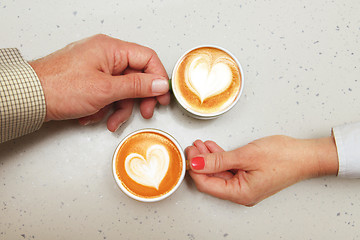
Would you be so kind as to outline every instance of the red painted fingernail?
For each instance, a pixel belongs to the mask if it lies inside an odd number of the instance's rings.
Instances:
[[[202,170],[204,168],[205,164],[204,158],[202,157],[195,157],[191,159],[191,165],[193,169],[198,170]]]

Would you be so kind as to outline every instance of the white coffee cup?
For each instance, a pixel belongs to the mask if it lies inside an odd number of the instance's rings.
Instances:
[[[142,129],[131,133],[120,142],[115,151],[113,157],[113,175],[117,184],[126,195],[136,200],[144,202],[154,202],[162,200],[173,194],[180,186],[184,178],[186,170],[186,165],[185,156],[181,147],[177,141],[169,134],[157,129]],[[162,165],[157,163],[155,158],[151,156],[159,156],[159,151],[161,155],[158,159],[162,159],[162,154],[168,153],[169,159],[169,166],[164,176],[161,180],[158,189],[153,186],[145,186],[138,183],[140,182],[148,180],[150,175],[146,175],[147,178],[140,176],[140,180],[136,179],[140,172],[136,172],[133,180],[131,171],[127,171],[126,166],[131,166],[127,160],[130,155],[130,161],[133,160],[135,166],[132,170],[136,169],[137,164],[143,164],[140,168],[144,169],[148,168],[151,173],[158,168],[161,175],[165,172],[160,167],[151,169],[150,166],[157,166]],[[153,150],[155,145],[158,149],[154,153],[150,152],[150,156],[147,160],[149,150]],[[155,194],[149,197],[141,191],[154,193]],[[155,178],[160,174],[158,173],[150,176]],[[176,175],[176,180],[167,181],[167,179],[174,179]],[[162,153],[160,149],[165,149]],[[134,179],[140,181],[136,182]]]
[[[190,115],[199,119],[210,119],[218,117],[227,112],[237,103],[242,93],[244,86],[244,74],[241,65],[235,56],[226,49],[212,45],[203,45],[191,49],[185,52],[178,60],[173,71],[171,81],[172,90],[180,106]],[[219,103],[218,109],[208,111],[205,107],[207,100],[210,106],[214,106]],[[208,73],[204,72],[206,64],[209,64]],[[192,101],[198,97],[197,103]],[[186,96],[191,96],[187,101]],[[219,86],[224,89],[218,90]],[[204,111],[202,108],[202,103],[204,105]],[[225,96],[230,96],[227,100]],[[220,105],[223,100],[224,104]]]

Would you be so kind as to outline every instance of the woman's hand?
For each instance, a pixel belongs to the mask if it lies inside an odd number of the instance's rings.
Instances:
[[[193,145],[185,149],[187,157],[190,161],[191,170],[189,172],[199,191],[212,195],[219,198],[229,200],[247,206],[252,206],[264,199],[293,184],[305,179],[326,175],[336,175],[338,170],[338,161],[336,147],[333,137],[305,140],[296,139],[284,136],[271,136],[254,141],[244,146],[232,151],[225,151],[214,142],[210,141],[203,142],[199,140],[195,141]]]

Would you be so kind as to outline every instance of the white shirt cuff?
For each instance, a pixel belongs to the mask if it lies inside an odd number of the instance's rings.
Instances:
[[[360,178],[360,122],[339,126],[333,128],[333,133],[335,140],[338,154],[339,166],[338,176],[348,178]]]

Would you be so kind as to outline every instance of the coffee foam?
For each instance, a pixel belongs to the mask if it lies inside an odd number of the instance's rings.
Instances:
[[[211,58],[207,55],[195,57],[191,63],[187,71],[187,75],[185,81],[187,85],[200,99],[202,104],[206,99],[223,92],[228,88],[231,83],[232,79],[232,73],[230,68],[227,64],[222,62],[223,59],[217,59],[215,63],[211,63]]]
[[[127,174],[137,183],[142,185],[156,188],[158,191],[159,186],[166,174],[168,170],[170,161],[169,154],[164,146],[156,144],[148,148],[146,152],[146,159],[141,155],[137,153],[131,153],[126,157],[125,162],[125,169]]]
[[[166,194],[176,186],[182,174],[183,168],[182,155],[178,148],[170,139],[163,135],[155,132],[147,131],[137,133],[127,138],[118,149],[115,162],[115,175],[121,182],[122,186],[128,190],[132,194],[142,198],[156,198]],[[165,173],[162,177],[158,176],[160,174],[154,174],[154,169],[164,169],[159,171]],[[134,169],[144,168],[140,172],[144,173],[146,176],[140,174],[140,179],[133,175],[139,175],[138,171]],[[149,176],[153,176],[155,175],[158,180],[149,180]]]
[[[203,47],[191,51],[183,57],[175,70],[175,90],[180,96],[180,100],[186,108],[193,110],[193,111],[206,114],[220,112],[229,107],[236,99],[240,91],[241,83],[241,76],[239,67],[235,60],[227,53],[219,49],[211,47]]]

